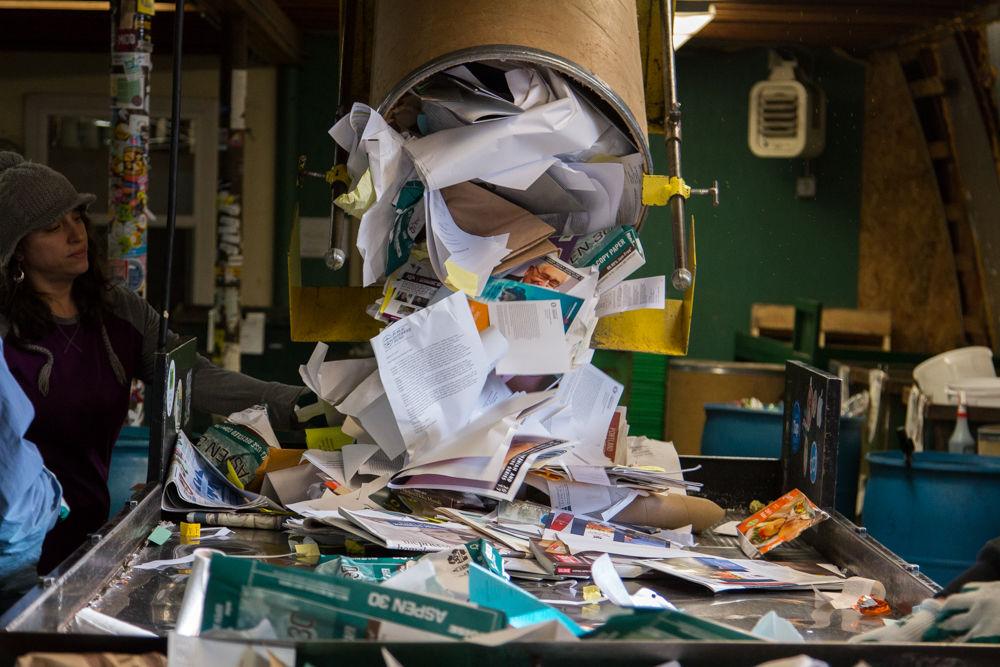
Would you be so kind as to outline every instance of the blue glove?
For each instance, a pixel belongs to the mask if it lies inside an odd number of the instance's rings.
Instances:
[[[925,641],[950,641],[984,643],[1000,643],[1000,581],[993,582],[971,582],[962,587],[961,591],[946,598],[944,604],[933,625],[924,636]]]

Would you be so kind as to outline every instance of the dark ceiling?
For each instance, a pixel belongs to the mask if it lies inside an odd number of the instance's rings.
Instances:
[[[715,19],[689,43],[691,48],[726,48],[753,45],[793,45],[838,47],[861,53],[896,43],[964,16],[979,15],[998,3],[970,0],[713,0],[717,13]],[[261,58],[272,62],[289,59],[261,43],[284,29],[300,33],[337,31],[338,2],[334,0],[193,0],[199,10],[187,12],[185,24],[185,53],[215,53],[219,48],[218,13],[225,6],[251,8],[272,7],[272,25],[261,25],[253,42]],[[29,50],[96,52],[108,50],[109,20],[105,11],[43,11],[0,9],[0,51]],[[169,52],[173,28],[173,13],[160,12],[154,21],[154,42],[156,53]],[[651,0],[639,0],[639,5],[648,5]]]

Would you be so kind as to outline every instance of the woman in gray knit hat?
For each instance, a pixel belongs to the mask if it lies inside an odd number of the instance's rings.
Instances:
[[[4,339],[3,353],[12,373],[30,399],[36,415],[25,437],[37,444],[46,465],[62,485],[70,516],[48,533],[38,570],[45,574],[70,554],[107,520],[110,503],[107,480],[112,450],[127,414],[131,380],[152,381],[160,316],[141,297],[107,281],[85,209],[96,197],[79,193],[62,174],[10,152],[0,152],[0,337]],[[277,429],[295,426],[294,406],[305,388],[265,382],[216,367],[200,358],[194,376],[194,408],[223,415],[258,404],[267,404],[272,423]]]

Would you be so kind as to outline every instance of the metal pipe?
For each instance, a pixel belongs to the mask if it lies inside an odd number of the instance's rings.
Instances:
[[[337,120],[349,111],[348,100],[354,64],[353,59],[355,48],[355,7],[353,2],[341,2],[339,16],[339,50],[338,97]],[[350,241],[350,222],[347,215],[334,204],[334,200],[348,190],[341,181],[335,181],[331,186],[330,201],[332,228],[331,248],[327,251],[325,260],[328,267],[335,271],[343,267],[349,255]],[[334,165],[344,164],[346,156],[342,148],[335,143],[334,148]]]
[[[659,0],[660,15],[664,110],[664,139],[668,162],[668,176],[681,178],[681,119],[680,104],[677,99],[676,70],[673,43],[673,0]],[[676,289],[683,291],[688,289],[692,283],[692,275],[689,267],[687,234],[685,220],[684,197],[674,194],[669,203],[672,215],[672,230],[674,265],[671,282]]]
[[[171,126],[167,202],[167,243],[163,309],[158,336],[158,350],[165,351],[166,346],[171,296],[171,288],[176,220],[177,179],[179,159],[179,139],[181,127],[181,88],[184,6],[184,0],[176,0],[176,10],[174,14],[174,26],[171,107]]]

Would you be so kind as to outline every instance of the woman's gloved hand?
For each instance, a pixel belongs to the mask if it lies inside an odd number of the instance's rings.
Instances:
[[[930,598],[923,601],[914,607],[911,614],[898,621],[887,620],[884,626],[850,638],[849,643],[869,642],[886,643],[901,643],[920,642],[926,631],[933,625],[942,605],[942,601]]]
[[[946,598],[933,624],[924,635],[924,641],[949,641],[987,643],[1000,643],[1000,581],[992,582],[971,582],[962,587],[961,591]]]

